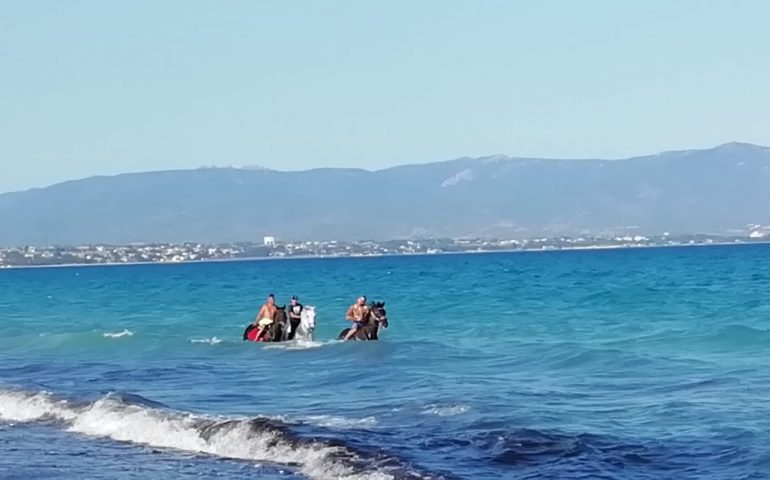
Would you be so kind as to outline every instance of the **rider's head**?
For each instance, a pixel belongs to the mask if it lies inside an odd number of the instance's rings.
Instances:
[[[365,305],[367,300],[365,295],[361,295],[357,300],[357,304],[361,306]]]
[[[269,294],[267,298],[267,303],[270,305],[274,305],[275,301],[275,298],[273,294]]]
[[[291,301],[292,305],[296,305],[296,304],[298,301],[298,297],[297,295],[293,295],[291,299]]]

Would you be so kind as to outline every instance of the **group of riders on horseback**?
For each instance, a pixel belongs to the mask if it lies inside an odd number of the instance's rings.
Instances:
[[[243,339],[258,342],[274,342],[301,339],[312,340],[312,332],[315,327],[315,307],[306,307],[301,304],[297,296],[293,294],[290,305],[280,307],[276,306],[274,294],[270,294],[265,303],[261,307],[253,323],[248,326],[244,332]],[[379,327],[388,328],[388,323],[385,302],[374,302],[367,304],[366,296],[361,295],[348,309],[346,315],[346,320],[352,322],[352,326],[343,330],[338,337],[341,340],[378,340]]]

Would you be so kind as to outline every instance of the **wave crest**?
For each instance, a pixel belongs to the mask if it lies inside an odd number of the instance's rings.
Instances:
[[[20,391],[0,390],[0,420],[14,422],[53,421],[62,424],[70,431],[86,435],[151,446],[214,455],[219,457],[288,465],[302,474],[315,479],[375,480],[427,478],[410,471],[393,458],[390,463],[397,463],[396,467],[384,469],[375,466],[377,458],[367,458],[365,454],[340,443],[328,440],[302,438],[293,433],[289,424],[266,418],[220,418],[170,410],[147,405],[148,402],[131,403],[131,394],[110,394],[91,403],[77,405],[58,398],[47,392],[33,393]]]
[[[131,331],[127,329],[122,330],[124,331],[118,332],[106,332],[102,334],[106,338],[114,338],[129,337],[134,335],[134,332]]]

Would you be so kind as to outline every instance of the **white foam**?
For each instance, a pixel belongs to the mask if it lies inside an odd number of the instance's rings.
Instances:
[[[376,418],[372,416],[363,418],[350,418],[326,415],[315,415],[313,416],[302,417],[300,420],[306,423],[322,427],[339,428],[358,428],[373,427],[377,425],[378,423]]]
[[[31,394],[25,392],[5,391],[0,389],[0,419],[7,421],[28,422],[50,418],[64,420],[71,420],[78,414],[66,400],[57,400],[50,394],[46,392]]]
[[[223,340],[215,336],[209,338],[195,339],[191,339],[190,342],[193,343],[207,343],[205,344],[215,345],[223,342]]]
[[[80,407],[73,406],[65,400],[59,400],[47,393],[29,393],[0,390],[0,420],[8,422],[29,422],[39,420],[52,420],[64,423],[68,431],[82,434],[155,447],[203,453],[221,457],[279,464],[296,464],[300,473],[313,479],[378,480],[392,479],[392,475],[382,472],[356,472],[338,458],[354,458],[355,454],[341,447],[335,447],[320,443],[297,444],[282,436],[281,432],[268,429],[254,430],[247,419],[227,418],[217,418],[178,412],[173,412],[135,405],[127,405],[109,395],[93,403]],[[206,434],[206,425],[214,426],[210,434]]]
[[[425,414],[434,415],[443,417],[448,416],[453,416],[462,414],[468,411],[470,407],[466,405],[448,405],[444,406],[434,405],[429,405],[425,407],[422,413]]]
[[[327,342],[314,341],[296,340],[295,341],[291,341],[271,343],[266,343],[264,347],[270,349],[293,350],[301,350],[316,349],[331,344],[340,343],[336,340],[325,341]]]
[[[124,331],[114,333],[110,332],[107,332],[102,335],[106,338],[114,338],[129,337],[134,335],[134,332],[131,331],[127,329],[122,330]]]

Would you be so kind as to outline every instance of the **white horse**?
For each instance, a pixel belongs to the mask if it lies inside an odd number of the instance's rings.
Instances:
[[[301,313],[301,320],[298,326],[294,339],[298,341],[307,342],[313,342],[313,332],[316,327],[316,311],[314,306],[305,306]]]

